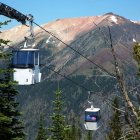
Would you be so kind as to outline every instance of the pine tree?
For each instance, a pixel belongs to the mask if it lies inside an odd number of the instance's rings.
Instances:
[[[15,84],[16,84],[12,79],[11,74],[12,76],[13,71],[10,66],[10,59],[11,55],[7,53],[2,53],[1,51],[0,56],[0,139],[5,140],[21,140],[25,135],[23,131],[23,127],[22,124],[19,119],[20,115],[19,111],[17,109],[18,103],[17,103],[15,98],[18,93],[16,89],[15,88]],[[2,46],[2,44],[6,44],[10,41],[7,41],[0,39],[0,46]],[[3,22],[5,23],[0,23],[0,27],[3,25],[7,24],[7,22]]]
[[[137,61],[138,67],[138,73],[137,73],[139,77],[140,75],[140,43],[136,42],[134,43],[133,52],[133,56],[136,61]],[[140,112],[136,111],[138,112],[138,119],[136,121],[136,127],[138,134],[138,139],[140,139]]]
[[[40,119],[38,132],[37,137],[35,140],[47,140],[48,136],[47,138],[47,134],[46,130],[43,125],[43,117],[41,115]]]
[[[140,140],[140,121],[138,120],[134,120],[136,121],[132,120],[135,122],[132,123],[131,121],[131,127],[133,128],[127,128],[127,130],[125,135],[125,139],[128,140]],[[130,115],[128,118],[128,112],[125,116],[126,123],[127,122],[130,126],[130,122],[132,118],[130,118]],[[127,118],[126,116],[127,114]]]
[[[55,101],[53,101],[54,106],[53,109],[53,113],[51,117],[52,121],[52,126],[48,129],[51,131],[51,135],[49,140],[69,140],[71,139],[70,136],[71,138],[70,133],[70,126],[66,125],[65,117],[62,113],[63,106],[64,102],[62,100],[62,96],[61,98],[62,93],[60,89],[58,88],[55,93],[56,97],[55,96]]]
[[[121,136],[122,132],[121,129],[120,114],[121,114],[119,110],[118,110],[114,108],[119,108],[119,104],[117,99],[116,97],[113,101],[112,106],[114,106],[113,109],[113,115],[109,124],[111,130],[110,131],[110,132],[107,137],[107,140],[118,140]]]
[[[135,60],[137,61],[138,65],[138,74],[140,77],[140,45],[137,41],[134,45],[133,50],[133,55]]]

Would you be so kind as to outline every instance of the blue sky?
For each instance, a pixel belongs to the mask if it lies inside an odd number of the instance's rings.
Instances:
[[[1,2],[6,4],[12,7],[26,15],[26,14],[30,14],[34,15],[35,21],[36,23],[41,24],[47,23],[57,19],[66,18],[79,17],[88,16],[92,16],[101,15],[110,12],[117,14],[132,20],[139,21],[140,21],[140,16],[139,12],[140,6],[140,0],[67,0],[19,0],[1,0]],[[9,24],[7,28],[10,28],[15,26],[20,23],[14,20],[11,20],[13,21]],[[0,16],[0,21],[3,21],[9,19],[2,16]]]

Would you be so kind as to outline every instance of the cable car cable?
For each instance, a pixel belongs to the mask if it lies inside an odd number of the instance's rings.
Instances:
[[[117,76],[109,72],[101,66],[100,66],[86,57],[82,54],[73,48],[69,45],[64,42],[60,39],[45,29],[38,24],[34,22],[33,23],[49,34],[51,35],[64,44],[68,47],[72,49],[72,50],[76,52],[80,55],[86,59],[90,62],[92,63],[102,70],[115,78]],[[62,76],[68,80],[76,84],[77,86],[77,83],[67,77],[63,75],[58,72],[54,71],[52,68],[51,70],[58,74]],[[78,84],[79,86],[87,90],[88,89]],[[50,69],[49,67],[48,69]]]
[[[66,76],[61,74],[58,72],[49,67],[45,67],[48,69],[54,72],[62,77],[63,77],[74,84],[82,88],[87,91],[92,91],[90,90],[82,85],[81,85],[78,83],[72,80]],[[105,99],[105,102],[110,106],[109,102],[114,102],[110,99]],[[124,112],[124,111],[118,108],[117,110],[123,112]],[[99,97],[104,98],[102,96],[98,95]],[[107,103],[107,101],[108,101],[108,102]],[[112,104],[112,106],[113,106],[113,105]]]
[[[45,67],[48,69],[54,72],[62,77],[63,77],[69,81],[82,88],[87,91],[89,91],[89,89],[81,85],[67,77],[68,76],[63,75],[49,67]]]
[[[50,32],[45,29],[38,24],[33,21],[33,23],[49,34],[58,40],[71,49],[80,55],[87,60],[95,65],[102,70],[115,78],[117,78],[117,76],[115,74],[111,73],[105,69],[101,66],[97,64],[88,58],[86,57],[81,53],[73,48],[69,45],[67,44],[63,41],[54,35]],[[106,45],[108,43],[109,45],[109,40],[106,38],[104,34],[100,28],[101,27],[99,27],[98,26],[93,20],[94,25],[97,27],[98,27],[99,30],[100,32],[103,36],[105,43]]]
[[[33,21],[33,23],[49,34],[51,35],[65,45],[74,51],[87,60],[98,67],[99,68],[110,75],[116,77],[116,75],[108,71],[101,66],[97,64],[88,58],[84,56],[84,55],[73,48],[69,45],[67,44],[63,41],[54,35],[50,32],[45,29],[38,24]]]

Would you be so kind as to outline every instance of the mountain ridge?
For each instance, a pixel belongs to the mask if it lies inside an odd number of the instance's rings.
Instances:
[[[133,66],[134,71],[136,71],[136,64],[133,59],[132,52],[133,40],[140,40],[140,25],[136,24],[130,20],[118,15],[111,13],[107,13],[101,16],[86,17],[76,18],[72,18],[56,19],[58,20],[43,25],[42,27],[46,30],[52,34],[49,34],[44,31],[38,27],[35,27],[34,31],[35,35],[35,40],[33,46],[40,49],[41,55],[41,60],[43,64],[46,64],[42,68],[45,76],[44,79],[48,77],[52,76],[52,71],[50,74],[46,73],[46,66],[53,66],[55,71],[61,71],[65,75],[70,75],[74,73],[85,73],[87,68],[92,70],[94,65],[79,55],[74,51],[69,48],[70,45],[73,49],[78,51],[86,57],[92,59],[90,60],[94,62],[100,66],[103,67],[109,71],[114,73],[114,68],[113,59],[110,48],[108,26],[111,29],[112,39],[115,51],[121,66],[124,67],[124,62],[129,60],[129,67]],[[0,38],[2,38],[6,40],[9,39],[11,40],[11,46],[16,46],[16,48],[23,46],[24,42],[24,37],[29,35],[29,27],[22,25],[21,26],[15,27],[0,34]],[[57,40],[53,35],[60,39],[61,40]],[[120,61],[124,61],[123,63]],[[83,66],[86,65],[87,67]]]
[[[71,41],[66,38],[65,40],[65,37],[67,32],[68,34],[68,31],[70,35],[69,36],[73,38],[70,40],[74,39],[74,38],[81,30],[85,31],[85,32],[90,30],[96,28],[96,25],[100,24],[102,21],[108,18],[110,21],[114,22],[118,18],[120,21],[120,23],[123,23],[123,21],[128,21],[132,22],[130,21],[132,20],[126,19],[124,17],[111,13],[107,13],[101,16],[95,16],[74,18],[70,18],[58,19],[54,21],[50,22],[46,24],[44,24],[41,26],[49,31],[51,31],[58,35],[64,39],[64,41],[68,42]],[[20,36],[22,41],[24,40],[24,37],[29,35],[29,27],[28,27],[24,25],[21,25],[17,26],[8,30],[3,31],[0,37],[6,39],[6,40],[10,38],[12,42],[17,41],[12,38],[16,38],[18,37],[18,39],[16,40],[20,40],[19,37]],[[34,28],[35,35],[43,31],[37,27]],[[10,36],[6,35],[10,33],[7,32],[11,32],[12,33],[10,34],[15,34]],[[136,21],[132,23],[134,23],[139,24],[138,20],[136,23]],[[63,35],[61,35],[62,32],[66,33],[65,34]],[[116,19],[114,18],[111,19],[111,17],[116,17]],[[16,34],[20,35],[19,36],[16,36],[14,35]],[[75,30],[75,32],[74,33],[71,31]]]

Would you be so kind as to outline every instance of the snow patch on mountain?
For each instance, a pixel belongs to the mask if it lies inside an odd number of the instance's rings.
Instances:
[[[118,24],[118,20],[117,20],[116,16],[112,15],[110,18],[114,23]]]
[[[48,44],[49,43],[52,36],[48,36],[50,37],[46,40],[46,44]]]
[[[140,22],[136,21],[130,20],[131,22],[136,24],[140,24]]]
[[[131,22],[136,23],[138,22],[136,21],[130,20]]]
[[[137,39],[133,38],[133,42],[136,42],[136,40]]]

